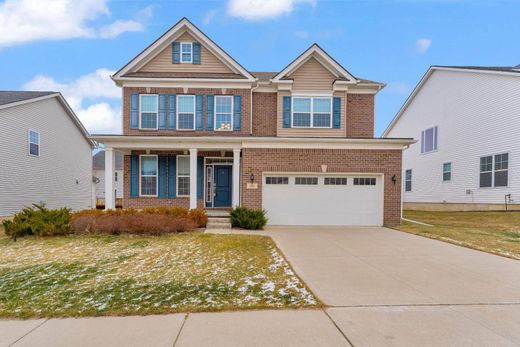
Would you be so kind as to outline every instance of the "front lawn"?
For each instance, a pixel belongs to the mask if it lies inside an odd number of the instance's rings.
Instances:
[[[415,211],[405,211],[404,217],[409,219],[426,223],[433,225],[433,227],[424,226],[404,221],[401,226],[396,227],[396,229],[419,235],[441,240],[499,255],[516,259],[520,259],[520,212],[437,212]]]
[[[0,237],[0,317],[50,317],[147,314],[181,312],[268,308],[289,308],[317,306],[317,300],[296,275],[268,237],[239,235],[178,234],[156,237],[107,236],[69,236],[49,238],[24,237],[15,242],[5,237]]]

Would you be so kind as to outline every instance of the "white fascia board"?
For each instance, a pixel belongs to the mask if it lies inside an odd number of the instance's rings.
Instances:
[[[167,87],[176,88],[218,88],[241,89],[250,89],[254,83],[254,82],[247,80],[225,79],[212,79],[190,78],[179,79],[173,78],[120,78],[116,80],[116,84],[121,87],[162,87],[169,88]]]
[[[178,37],[179,32],[184,33],[183,28],[185,28],[203,44],[225,64],[234,71],[243,75],[250,81],[256,81],[256,78],[252,75],[229,55],[212,41],[201,31],[187,19],[185,17],[164,34],[156,41],[128,63],[112,77],[117,78],[132,70],[138,66],[140,66],[148,61],[160,51],[165,48],[168,43],[172,40],[172,37]]]
[[[227,150],[245,148],[258,148],[317,149],[361,149],[384,150],[402,150],[416,141],[412,139],[361,139],[317,138],[283,138],[273,137],[269,138],[229,137],[208,137],[204,138],[196,137],[135,136],[115,135],[94,135],[90,137],[96,141],[103,144],[108,148],[113,148],[122,150],[139,149],[152,149],[157,150],[178,149],[195,148],[207,150],[216,149],[225,149]]]
[[[2,105],[0,105],[0,109],[3,109],[17,106],[34,102],[51,98],[56,97],[57,97],[61,94],[58,93],[52,93],[54,94],[50,94],[39,97],[19,101],[6,104]]]
[[[486,70],[476,69],[466,68],[446,67],[432,66],[431,69],[436,70],[449,71],[453,71],[471,73],[491,74],[498,75],[507,75],[511,76],[520,77],[520,73],[516,72],[501,71],[493,70]]]
[[[334,75],[338,76],[338,73],[345,77],[349,79],[348,83],[353,84],[357,83],[359,81],[335,61],[324,51],[323,51],[318,45],[314,44],[280,72],[272,79],[273,82],[278,83],[280,82],[281,78],[291,73],[304,63],[314,54],[317,54],[316,59],[325,67],[332,72],[331,67],[336,71]]]

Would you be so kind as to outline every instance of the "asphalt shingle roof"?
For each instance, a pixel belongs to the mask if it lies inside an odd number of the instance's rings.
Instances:
[[[504,66],[448,66],[434,65],[434,67],[445,68],[450,68],[465,69],[472,70],[493,71],[498,71],[507,72],[520,73],[520,65],[510,67]]]
[[[93,169],[98,170],[104,170],[105,168],[105,153],[104,151],[100,151],[93,156]],[[116,161],[115,162],[115,169],[118,170],[122,170],[123,166],[123,154],[119,152],[115,152]]]
[[[0,105],[4,105],[13,103],[23,101],[40,97],[52,94],[56,94],[56,92],[50,91],[0,91]]]

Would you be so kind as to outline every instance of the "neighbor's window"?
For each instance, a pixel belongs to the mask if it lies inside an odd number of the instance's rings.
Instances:
[[[480,187],[500,187],[508,185],[508,167],[509,153],[504,153],[495,155],[482,157],[480,159]]]
[[[451,162],[448,162],[443,164],[443,180],[444,182],[449,181],[451,181],[451,170],[452,172],[451,166]]]
[[[232,110],[233,110],[233,96],[215,96],[215,130],[220,131],[229,131],[233,130],[233,126],[232,122],[233,116]]]
[[[157,178],[158,168],[158,161],[156,155],[140,155],[140,196],[157,196],[157,186],[158,182]]]
[[[332,98],[326,97],[293,97],[292,118],[292,127],[303,127],[326,128],[330,128],[332,125]]]
[[[412,191],[412,171],[413,170],[409,169],[405,171],[405,191],[410,192],[408,191]]]
[[[192,63],[192,43],[190,42],[181,42],[181,62],[184,63]]]
[[[39,156],[40,154],[40,135],[37,131],[29,130],[28,135],[28,139],[29,147],[28,145],[29,154],[32,156]]]
[[[324,185],[347,185],[347,178],[345,177],[325,177],[324,180]]]
[[[296,177],[295,180],[295,184],[298,185],[317,185],[318,183],[318,178],[316,177]]]
[[[140,94],[140,129],[157,129],[158,117],[158,95]]]
[[[177,196],[190,196],[190,156],[177,156]]]
[[[195,95],[177,95],[177,129],[182,130],[195,130]]]
[[[437,150],[437,137],[438,129],[437,127],[433,127],[426,130],[422,131],[421,138],[421,153],[426,153],[431,152]]]
[[[266,184],[271,185],[287,185],[288,183],[288,177],[266,177]]]
[[[376,178],[364,177],[360,177],[358,178],[354,178],[354,185],[376,185]]]

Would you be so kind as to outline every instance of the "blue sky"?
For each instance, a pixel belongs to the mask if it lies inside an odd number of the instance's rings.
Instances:
[[[376,97],[376,135],[380,135],[430,65],[497,65],[510,66],[520,64],[519,22],[520,1],[480,0],[372,0],[360,1],[299,0],[154,1],[62,0],[7,0],[0,3],[0,90],[36,89],[57,89],[63,92],[89,130],[94,133],[118,131],[120,123],[120,92],[108,78],[109,74],[121,67],[182,17],[187,17],[250,71],[279,71],[315,41],[354,75],[387,83],[387,87]]]

